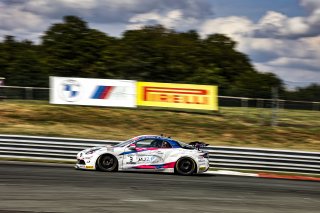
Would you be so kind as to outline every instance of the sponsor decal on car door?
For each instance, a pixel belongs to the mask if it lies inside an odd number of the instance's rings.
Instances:
[[[138,153],[137,158],[138,156],[137,164],[135,167],[135,169],[149,169],[154,170],[158,169],[158,164],[163,164],[164,161],[163,156],[164,153],[159,149],[152,149],[154,150],[150,150],[143,152]]]
[[[126,169],[157,169],[157,167],[153,165],[157,164],[161,164],[164,162],[163,155],[164,154],[160,149],[154,148],[137,148],[136,150],[130,153],[124,155],[123,160],[123,168]]]

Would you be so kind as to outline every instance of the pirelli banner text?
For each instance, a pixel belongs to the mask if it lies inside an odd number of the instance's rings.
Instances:
[[[217,86],[186,84],[157,83],[151,82],[137,82],[137,104],[141,106],[167,107],[174,108],[196,109],[199,110],[218,110],[218,90]]]

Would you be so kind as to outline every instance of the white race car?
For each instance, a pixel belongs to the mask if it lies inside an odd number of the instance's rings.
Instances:
[[[167,172],[176,173],[182,175],[188,175],[206,172],[209,168],[208,152],[202,151],[194,147],[167,137],[151,135],[141,135],[143,136],[138,136],[113,146],[102,146],[85,149],[77,154],[77,160],[76,169],[85,169],[105,171],[109,172],[114,171],[140,171]]]

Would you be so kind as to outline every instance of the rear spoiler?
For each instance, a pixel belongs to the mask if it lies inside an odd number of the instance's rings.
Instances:
[[[190,142],[189,145],[190,145],[199,150],[201,149],[199,148],[202,148],[209,145],[210,144],[207,144],[203,142],[197,141],[192,141],[194,142]]]

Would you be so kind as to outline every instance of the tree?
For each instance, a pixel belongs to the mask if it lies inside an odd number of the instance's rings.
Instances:
[[[0,76],[6,78],[6,85],[41,86],[48,86],[48,77],[46,73],[43,65],[39,56],[39,52],[36,46],[32,42],[28,41],[24,41],[20,42],[15,40],[14,36],[6,36],[3,43],[0,46],[0,53],[1,57],[0,62],[0,69],[1,71]]]
[[[188,78],[186,80],[187,83],[192,83],[210,85],[215,85],[219,86],[219,92],[223,94],[228,87],[229,89],[229,84],[227,80],[223,76],[223,70],[220,69],[212,65],[211,67],[206,67],[208,68],[201,67],[196,70],[195,74]]]
[[[118,42],[113,53],[109,52],[108,55],[108,62],[114,73],[119,73],[123,78],[137,80],[142,80],[164,82],[186,82],[186,78],[190,77],[200,66],[200,39],[198,35],[195,31],[191,31],[183,33],[178,33],[172,30],[167,29],[160,25],[145,27],[138,30],[129,30],[124,33],[122,38]]]
[[[99,67],[97,63],[102,57],[101,52],[114,40],[98,30],[89,29],[86,22],[75,16],[67,16],[63,18],[64,23],[55,24],[48,29],[42,39],[42,45],[45,55],[47,65],[51,75],[83,77],[104,77],[103,73],[104,70],[100,68],[99,72],[96,72],[95,67]]]
[[[232,82],[239,76],[243,73],[251,73],[255,72],[255,71],[248,57],[244,54],[235,50],[236,42],[230,38],[224,35],[220,34],[214,34],[208,36],[203,42],[203,63],[209,65],[213,64],[217,67],[223,70],[222,76],[229,81]]]
[[[283,83],[273,74],[256,72],[247,55],[236,50],[237,43],[225,35],[219,34],[214,34],[202,39],[196,31],[178,32],[172,29],[168,29],[160,25],[148,26],[141,29],[125,31],[121,38],[113,38],[104,33],[94,29],[90,29],[85,21],[75,16],[65,16],[62,23],[53,24],[45,33],[39,46],[27,41],[17,42],[13,36],[7,36],[0,46],[0,76],[7,78],[7,84],[25,86],[48,86],[48,75],[75,77],[109,78],[114,79],[126,79],[146,81],[219,85],[220,95],[224,95],[271,98],[271,87],[278,87],[281,93],[283,89]],[[306,90],[301,89],[300,93],[312,100],[318,92],[317,87]],[[289,95],[298,97],[298,93],[286,93]]]
[[[297,88],[297,90],[295,91],[286,91],[286,98],[290,100],[298,100],[311,101],[320,102],[320,85],[318,84],[312,84],[308,86],[303,88],[301,87]]]
[[[237,77],[230,87],[226,94],[228,95],[237,96],[257,98],[272,98],[271,90],[273,86],[274,87],[278,88],[279,93],[282,94],[284,90],[283,83],[275,74],[271,73],[265,73],[251,72],[249,73],[244,73]]]

